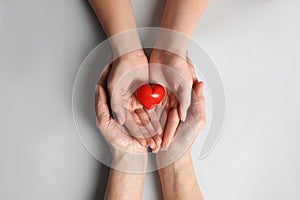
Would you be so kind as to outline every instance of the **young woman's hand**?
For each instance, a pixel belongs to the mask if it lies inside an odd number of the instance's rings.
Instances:
[[[186,114],[191,102],[191,96],[193,81],[193,76],[188,64],[187,60],[173,53],[167,51],[155,49],[151,54],[150,59],[149,75],[151,83],[157,83],[162,84],[168,88],[177,95],[179,103],[179,107],[178,108],[179,112],[179,116],[182,121],[185,121],[186,117]]]
[[[137,100],[134,91],[141,85],[148,82],[148,61],[143,52],[135,51],[122,56],[105,69],[101,78],[105,88],[108,88],[111,99],[111,109],[118,117],[122,116],[123,120],[118,120],[120,125],[120,121],[125,125],[130,135],[134,137],[143,147],[150,147],[155,152],[159,150],[161,142],[161,138],[157,136],[163,131],[155,113],[145,111],[142,104]]]
[[[121,56],[116,60],[112,64],[112,65],[107,81],[107,87],[110,95],[111,105],[112,110],[117,116],[118,121],[121,125],[125,123],[125,117],[126,112],[129,108],[129,104],[130,98],[134,92],[135,88],[136,88],[145,83],[149,83],[148,62],[147,58],[142,50],[131,52]]]

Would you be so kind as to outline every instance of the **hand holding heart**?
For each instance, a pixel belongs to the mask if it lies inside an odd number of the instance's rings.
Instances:
[[[120,125],[125,125],[131,135],[135,137],[142,146],[147,147],[149,146],[156,151],[160,148],[161,138],[154,135],[161,134],[162,129],[158,120],[154,113],[151,114],[152,120],[149,119],[149,114],[144,109],[142,104],[137,100],[135,95],[132,95],[135,89],[141,85],[149,82],[148,67],[148,61],[143,51],[134,51],[120,57],[107,68],[107,78],[105,78],[105,86],[108,90],[110,98],[110,108],[115,114],[116,118]]]
[[[119,123],[124,124],[132,136],[144,147],[150,146],[153,152],[157,152],[161,147],[166,148],[170,144],[180,120],[178,118],[184,119],[190,103],[192,86],[190,84],[192,77],[189,67],[183,59],[180,59],[184,64],[181,69],[178,62],[170,58],[170,63],[177,68],[161,65],[149,65],[146,56],[140,52],[134,52],[125,55],[116,60],[110,68],[107,81],[107,88],[110,95],[111,110],[115,113]],[[153,62],[158,61],[161,63],[168,64],[166,61],[162,62],[158,59],[152,59]],[[156,84],[149,84],[149,76]],[[164,126],[164,137],[160,137],[163,130]],[[172,106],[168,101],[173,101]],[[166,127],[164,122],[162,121],[167,121]],[[182,76],[180,70],[184,72]],[[163,98],[166,94],[168,98]],[[151,58],[157,58],[157,55]],[[177,95],[180,99],[177,101]],[[162,85],[166,87],[165,89]]]
[[[145,84],[137,89],[136,91],[136,95],[138,99],[143,105],[145,108],[149,110],[160,103],[163,99],[165,96],[165,90],[162,85],[157,84],[153,84],[150,86],[149,84]]]

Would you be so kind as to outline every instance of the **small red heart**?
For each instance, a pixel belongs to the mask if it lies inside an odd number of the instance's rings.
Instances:
[[[154,106],[160,103],[163,99],[165,95],[165,91],[164,87],[158,84],[152,84],[151,86],[148,84],[144,84],[146,85],[143,85],[136,90],[136,95],[139,100],[143,105],[145,108],[149,110],[150,109]]]

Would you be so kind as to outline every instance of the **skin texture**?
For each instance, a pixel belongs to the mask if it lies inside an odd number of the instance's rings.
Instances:
[[[138,163],[146,163],[146,149],[141,146],[133,137],[126,134],[123,130],[118,128],[117,123],[110,116],[106,99],[106,95],[102,85],[97,85],[97,89],[96,106],[98,127],[110,146],[113,158],[113,162],[117,162],[121,160],[127,159],[126,165]],[[159,169],[159,174],[165,199],[202,199],[202,195],[196,178],[190,152],[191,142],[188,146],[187,151],[178,159],[170,165]],[[106,192],[106,199],[141,199],[142,195],[142,190],[145,177],[145,173],[124,172],[116,169],[111,169]],[[185,129],[185,126],[190,124],[190,119],[196,119],[199,125],[196,131],[198,133],[201,131],[205,123],[205,103],[203,95],[203,83],[195,81],[194,88],[195,92],[192,99],[192,105],[186,121],[179,129]],[[160,161],[164,160],[172,153],[172,145],[183,142],[180,137],[175,137],[174,142],[170,145],[170,149],[165,153],[158,153],[157,158],[158,166],[160,165]],[[134,160],[124,152],[134,153],[142,155],[141,157],[134,157]],[[194,131],[189,132],[183,131],[187,134],[192,136],[192,143],[197,136]]]
[[[162,187],[164,199],[167,200],[179,199],[186,200],[184,199],[193,200],[202,200],[203,198],[196,178],[194,169],[192,159],[190,155],[185,155],[169,166],[159,170],[159,175]]]
[[[163,192],[164,199],[192,199],[199,200],[203,199],[200,188],[197,182],[191,156],[191,147],[195,139],[204,127],[206,121],[205,104],[205,99],[203,93],[203,83],[198,81],[192,64],[189,58],[187,58],[188,65],[192,75],[193,83],[193,89],[191,106],[188,111],[186,122],[180,122],[178,114],[173,115],[171,112],[177,109],[178,102],[174,94],[169,91],[165,101],[161,104],[165,109],[160,116],[162,116],[164,112],[168,112],[166,122],[163,118],[160,123],[166,123],[166,126],[164,130],[162,148],[168,151],[160,151],[157,155],[157,162],[158,170]],[[172,157],[177,158],[174,163],[172,158]],[[167,128],[169,124],[170,128]]]
[[[161,105],[156,108],[156,112],[160,119],[161,124],[164,129],[162,136],[162,140],[161,149],[163,150],[167,150],[170,144],[174,138],[179,124],[180,124],[180,119],[178,109],[179,102],[177,96],[169,89],[167,89],[167,94],[163,101],[162,101]],[[197,78],[192,64],[190,59],[187,57],[185,62],[187,66],[186,66],[189,71],[191,75],[191,78],[193,82],[197,82]]]
[[[123,169],[122,163],[119,163],[120,160],[125,160],[125,165],[132,163],[132,158],[135,158],[135,161],[141,163],[146,163],[142,166],[145,169],[147,161],[146,153],[147,153],[146,149],[140,145],[136,139],[131,136],[127,135],[123,130],[119,128],[117,122],[113,120],[109,113],[106,97],[105,91],[101,85],[97,85],[97,98],[96,103],[97,119],[98,126],[110,147],[113,159],[112,163],[117,163],[114,167]],[[132,197],[134,199],[141,199],[142,195],[142,191],[145,175],[145,173],[141,173],[125,172],[117,169],[111,168],[105,196],[105,199],[128,199],[128,197]],[[127,155],[131,153],[137,153],[142,155],[138,157],[132,157],[129,155]]]
[[[157,165],[160,169],[159,170],[159,174],[164,196],[164,199],[192,199],[199,200],[203,199],[196,177],[191,156],[191,146],[195,139],[203,128],[206,120],[205,111],[205,100],[203,94],[203,83],[201,82],[195,81],[193,85],[194,90],[192,100],[191,106],[189,109],[186,121],[181,123],[177,129],[173,141],[169,146],[167,151],[160,151],[157,155]],[[178,159],[170,165],[168,165],[172,156],[178,157]],[[183,148],[179,151],[178,150],[179,148]]]
[[[136,28],[135,20],[132,7],[130,0],[113,0],[109,1],[103,0],[88,0],[100,21],[102,26],[106,33],[107,37],[111,37],[116,35],[125,31],[129,31],[129,35],[126,36],[135,44],[128,44],[126,39],[114,43],[113,39],[111,43],[113,51],[116,55],[112,55],[117,59],[113,62],[110,74],[109,74],[107,87],[109,92],[111,102],[111,109],[116,115],[119,123],[126,126],[132,135],[134,135],[142,146],[146,147],[150,146],[154,152],[158,151],[161,142],[160,138],[154,136],[162,133],[162,129],[160,125],[157,121],[154,113],[148,114],[135,98],[131,98],[132,92],[129,88],[149,82],[148,61],[141,47],[140,41],[135,31],[130,31]],[[119,57],[119,52],[124,53],[122,49],[129,45],[138,48],[134,51],[128,52]],[[139,118],[140,124],[134,124],[132,119],[136,119]],[[125,75],[126,82],[122,79]],[[154,117],[150,121],[149,116]],[[148,123],[152,121],[154,123]]]
[[[143,82],[151,81],[156,82],[154,77],[158,76],[166,82],[171,83],[170,87],[179,97],[179,104],[171,96],[161,108],[161,116],[157,110],[152,111],[138,110],[140,108],[134,97],[128,97],[128,88],[118,88],[118,83],[122,76],[138,67],[145,66],[149,63],[141,50],[130,52],[130,56],[124,57],[114,63],[110,75],[109,86],[102,82],[97,87],[96,107],[98,127],[109,145],[113,156],[113,167],[110,174],[106,192],[106,199],[141,199],[145,173],[131,173],[137,166],[130,166],[130,163],[141,163],[137,170],[141,170],[146,166],[147,160],[145,156],[146,146],[151,146],[154,140],[156,146],[151,150],[158,151],[160,147],[159,139],[154,139],[152,135],[151,140],[141,141],[146,138],[137,139],[133,137],[112,118],[109,107],[117,114],[119,123],[124,124],[134,130],[134,124],[126,124],[126,118],[132,117],[137,125],[144,125],[146,130],[151,131],[147,125],[155,119],[159,119],[166,133],[163,134],[163,146],[169,151],[161,151],[157,156],[158,166],[165,162],[169,157],[179,153],[175,150],[182,144],[187,147],[175,162],[160,169],[159,173],[165,199],[203,199],[196,179],[190,154],[190,146],[197,134],[201,129],[205,120],[202,112],[202,118],[196,113],[201,111],[204,100],[201,88],[204,84],[197,82],[193,82],[193,76],[189,69],[189,65],[185,59],[186,46],[171,37],[171,39],[163,49],[175,49],[175,55],[155,48],[150,57],[150,64],[166,65],[173,68],[175,72],[181,75],[185,81],[177,82],[163,70],[157,71],[148,66],[148,72],[141,76],[138,81]],[[122,32],[134,29],[136,26],[130,0],[89,0],[108,37],[110,37]],[[207,0],[167,0],[161,27],[171,29],[190,37],[193,32],[198,20],[206,5]],[[117,46],[112,42],[113,52],[118,54],[127,44],[121,42],[121,47]],[[107,101],[106,87],[111,98],[111,106]],[[127,82],[127,86],[135,82],[137,77],[133,75],[132,80]],[[111,95],[116,88],[123,93],[118,95]],[[125,167],[123,160],[127,165],[128,171],[117,170]],[[138,43],[137,35],[133,34],[133,41]],[[157,127],[151,123],[153,129],[160,135]],[[196,95],[191,96],[193,84]],[[187,138],[183,137],[181,131],[187,132]],[[162,41],[158,35],[157,44]],[[199,128],[195,130],[190,124]],[[132,157],[133,152],[139,156]],[[120,110],[119,105],[124,105]],[[134,44],[137,48],[140,44]],[[126,104],[121,100],[126,100]],[[181,55],[179,59],[177,54]],[[180,122],[180,118],[184,123]]]
[[[111,109],[116,113],[117,117],[120,117],[116,111],[122,112],[125,116],[123,120],[117,120],[126,126],[132,135],[136,137],[140,144],[145,147],[150,146],[154,150],[160,146],[161,141],[156,139],[158,138],[155,135],[162,133],[162,129],[160,125],[156,119],[155,121],[155,115],[153,120],[150,120],[147,112],[133,94],[136,88],[142,84],[149,82],[148,75],[148,62],[143,52],[139,53],[137,52],[133,52],[124,55],[118,58],[112,65],[107,81],[107,86],[111,99]],[[138,123],[134,123],[135,120]]]
[[[105,91],[106,78],[109,71],[109,66],[104,72],[96,88],[96,98],[95,105],[97,116],[97,125],[110,147],[113,159],[113,167],[110,172],[106,193],[106,199],[141,199],[147,161],[146,150],[135,138],[131,136],[111,117]],[[198,134],[202,129],[205,123],[205,102],[203,94],[203,83],[197,81],[194,75],[194,89],[191,106],[188,112],[187,120],[181,123],[174,133],[174,140],[169,146],[168,151],[160,151],[157,155],[157,166],[166,165],[164,164],[171,156],[178,153],[178,145],[185,148],[180,153],[177,160],[170,165],[165,166],[159,169],[159,174],[165,199],[202,199],[201,191],[197,182],[190,153],[191,145]],[[174,96],[169,92],[167,99],[161,104],[166,108],[172,110],[172,107],[178,106]],[[169,119],[162,119],[161,123],[170,123]],[[135,166],[138,162],[142,166]],[[192,69],[191,63],[189,68]],[[177,122],[179,118],[177,114]],[[135,173],[137,171],[142,173]],[[190,127],[192,124],[192,130]]]
[[[159,50],[155,50],[155,52],[151,54],[150,62],[151,62],[149,69],[150,75],[150,81],[154,83],[161,83],[168,88],[174,93],[178,96],[179,103],[178,108],[180,118],[183,122],[186,118],[186,112],[190,105],[191,99],[192,84],[193,84],[191,71],[189,69],[187,61],[176,54],[165,51],[163,51],[160,53],[154,53]]]

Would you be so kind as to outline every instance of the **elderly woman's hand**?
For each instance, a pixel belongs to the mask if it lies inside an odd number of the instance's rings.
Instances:
[[[121,171],[140,172],[145,171],[147,164],[147,149],[138,142],[135,137],[131,136],[126,130],[123,126],[119,125],[115,119],[111,116],[108,103],[107,102],[107,95],[104,88],[106,88],[106,82],[107,76],[109,72],[109,67],[107,67],[102,74],[101,78],[99,82],[96,87],[96,92],[95,107],[97,119],[97,125],[101,133],[107,142],[109,146],[112,156],[112,167]]]

